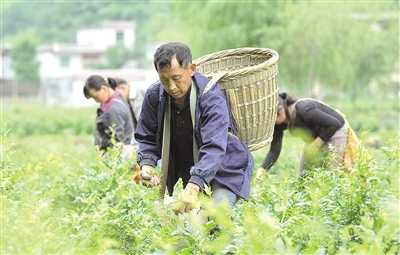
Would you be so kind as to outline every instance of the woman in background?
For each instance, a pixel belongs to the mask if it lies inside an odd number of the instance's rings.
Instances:
[[[134,89],[128,84],[126,80],[118,78],[113,78],[110,82],[110,84],[111,88],[120,93],[129,106],[132,117],[133,122],[134,130],[136,130],[137,124],[137,122],[139,118],[142,102],[143,102],[144,92],[138,88]]]
[[[123,157],[127,157],[131,149],[131,141],[133,137],[133,124],[132,115],[129,107],[120,93],[112,89],[110,84],[117,83],[113,78],[105,78],[99,75],[92,75],[87,80],[84,86],[83,93],[86,98],[92,98],[101,105],[97,110],[95,137],[95,145],[99,146],[100,150],[105,151],[114,144],[112,142],[113,137],[115,138],[115,142],[123,144]]]
[[[285,93],[279,93],[279,99],[277,117],[272,141],[269,152],[263,162],[262,167],[267,170],[271,168],[278,158],[281,152],[283,135],[284,131],[288,129],[295,135],[300,136],[306,143],[299,167],[300,175],[304,175],[305,164],[319,159],[318,155],[322,152],[329,152],[336,163],[344,165],[346,167],[351,167],[356,159],[356,155],[355,151],[359,145],[359,141],[350,127],[340,112],[321,102],[310,98],[298,99],[293,98]]]
[[[143,91],[131,89],[126,80],[119,78],[109,78],[108,82],[111,88],[119,93],[128,105],[132,120],[133,130],[134,132],[136,129],[143,99],[144,94]],[[140,171],[140,167],[137,165],[133,165],[133,174],[132,179],[137,183],[141,182],[143,184],[150,187],[159,185],[159,178],[156,176],[151,176],[148,174]],[[125,146],[125,154],[131,154],[131,152],[134,148],[136,149],[137,144],[134,138],[134,134],[132,135],[131,144],[132,146],[129,147]]]

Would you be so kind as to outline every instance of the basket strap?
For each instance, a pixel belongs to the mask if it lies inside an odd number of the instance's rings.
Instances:
[[[192,121],[193,129],[193,157],[194,163],[195,165],[198,161],[198,147],[197,142],[195,136],[195,113],[197,101],[197,91],[196,86],[193,82],[192,85],[190,95],[190,109]]]
[[[170,145],[171,125],[170,127],[171,119],[171,105],[170,98],[168,95],[167,99],[163,123],[163,133],[162,150],[162,154],[161,171],[162,175],[160,187],[160,196],[163,200],[165,193],[168,173],[169,159]],[[195,138],[195,112],[197,100],[197,92],[196,87],[193,83],[190,94],[190,107],[193,129],[193,155],[194,163],[197,163],[198,159],[198,149],[197,142]]]
[[[220,72],[214,75],[213,76],[211,80],[209,80],[209,81],[205,87],[204,92],[203,90],[203,94],[207,93],[210,89],[211,90],[214,85],[228,73],[226,72]]]
[[[166,107],[164,112],[163,129],[162,151],[161,172],[162,176],[160,186],[160,198],[162,199],[164,198],[167,180],[168,173],[169,159],[170,141],[171,127],[170,128],[171,120],[171,107],[170,98],[168,95],[167,98]]]

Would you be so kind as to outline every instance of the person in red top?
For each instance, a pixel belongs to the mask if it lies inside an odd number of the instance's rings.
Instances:
[[[99,146],[100,150],[106,151],[109,147],[113,146],[112,141],[113,135],[117,143],[123,143],[123,155],[124,156],[126,152],[131,150],[131,142],[133,135],[133,122],[131,113],[128,105],[118,91],[115,91],[111,88],[110,83],[116,83],[112,78],[104,78],[99,75],[92,75],[87,79],[83,89],[84,96],[87,98],[92,98],[97,102],[101,104],[97,111],[95,135],[95,145]]]
[[[136,129],[138,120],[140,113],[140,108],[143,100],[144,92],[139,88],[135,88],[128,84],[128,83],[125,79],[117,78],[112,78],[109,83],[110,83],[111,88],[120,93],[129,106],[132,117],[134,129]]]

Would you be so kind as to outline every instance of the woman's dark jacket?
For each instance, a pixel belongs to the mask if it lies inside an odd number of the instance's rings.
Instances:
[[[114,92],[114,93],[108,101],[102,104],[100,108],[97,109],[96,125],[95,136],[95,145],[99,146],[101,150],[105,150],[112,145],[112,137],[114,132],[116,142],[120,142],[126,145],[130,144],[133,136],[133,122],[131,113],[128,105],[123,98],[118,92]]]
[[[289,120],[289,124],[285,124],[275,125],[274,130],[273,139],[271,143],[270,150],[265,159],[262,166],[265,170],[271,168],[278,158],[281,152],[283,135],[284,130],[289,129],[295,134],[301,134],[301,136],[306,142],[310,142],[310,140],[319,137],[325,142],[328,142],[331,137],[344,125],[345,121],[341,114],[334,109],[316,100],[310,99],[301,99],[295,103],[295,118]]]

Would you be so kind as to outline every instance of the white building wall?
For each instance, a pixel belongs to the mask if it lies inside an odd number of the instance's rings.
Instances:
[[[46,88],[46,103],[49,105],[61,105],[75,107],[95,106],[98,105],[93,99],[86,99],[83,94],[83,87],[86,80],[90,75],[97,74],[101,74],[107,77],[120,77],[126,79],[131,88],[131,93],[133,94],[142,93],[152,84],[158,79],[157,73],[153,70],[138,69],[130,70],[119,69],[117,70],[82,70],[81,72],[61,77],[48,78],[42,82]],[[141,105],[141,101],[137,103]]]
[[[122,30],[107,28],[102,29],[83,29],[78,31],[76,40],[78,46],[91,46],[96,49],[100,49],[104,50],[111,47],[115,46],[117,43],[117,35],[118,31],[122,31],[124,34],[124,40],[123,45],[127,48],[131,48],[134,46],[135,38],[134,29],[126,29]]]
[[[79,55],[66,55],[69,59],[68,66],[62,66],[62,61],[63,55],[55,54],[51,52],[44,52],[38,54],[38,60],[40,64],[39,72],[41,80],[51,77],[56,77],[68,75],[76,72],[83,69],[81,59]]]
[[[83,68],[82,60],[80,55],[78,54],[74,55],[69,56],[70,60],[69,66],[64,68],[62,66],[61,71],[64,71],[74,73],[77,71],[82,70]],[[60,56],[58,59],[60,64],[61,59]]]
[[[91,46],[95,48],[96,49],[106,49],[110,47],[115,44],[116,40],[115,31],[108,29],[82,29],[77,32],[77,45],[80,46]]]
[[[83,93],[83,88],[85,81],[86,80],[82,80],[76,79],[78,80],[71,80],[72,84],[71,90],[71,94],[69,96],[69,100],[64,104],[67,105],[77,107],[92,106],[99,105],[92,99],[86,99]]]
[[[0,78],[8,80],[12,80],[14,77],[14,73],[12,67],[12,60],[9,54],[4,56],[2,56],[0,60]]]
[[[59,72],[58,62],[56,56],[53,54],[49,52],[42,52],[44,53],[39,53],[37,57],[40,65],[39,66],[39,74],[41,78],[41,79],[48,76],[51,74],[57,75]]]
[[[135,32],[134,29],[125,29],[124,32],[124,46],[127,48],[134,48],[135,44],[135,40],[136,40],[135,36]]]

